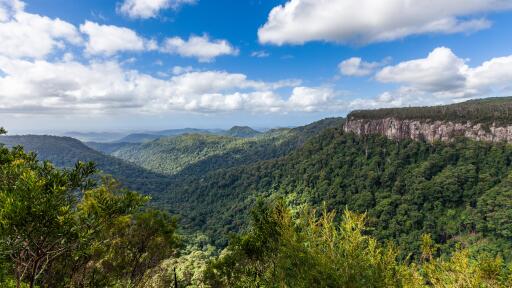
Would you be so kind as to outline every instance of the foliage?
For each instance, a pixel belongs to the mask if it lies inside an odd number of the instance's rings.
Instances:
[[[99,182],[92,177],[96,171],[93,164],[79,162],[71,169],[57,169],[49,162],[40,162],[34,153],[26,154],[20,146],[10,149],[0,147],[0,264],[2,285],[9,286],[15,281],[17,286],[71,287],[110,287],[117,284],[136,286],[146,271],[158,265],[160,261],[173,255],[177,244],[175,220],[166,213],[152,210],[141,210],[148,198],[122,188],[112,179],[106,178]]]
[[[389,287],[393,286],[408,287],[417,287],[418,276],[406,266],[398,262],[396,249],[390,246],[380,247],[375,239],[364,235],[364,226],[365,216],[345,211],[341,224],[334,223],[335,213],[324,210],[318,218],[316,211],[306,211],[295,220],[281,201],[269,206],[259,201],[253,213],[251,230],[240,237],[235,238],[211,269],[213,280],[216,284],[225,287]]]
[[[208,239],[203,235],[197,235],[191,237],[186,248],[181,251],[181,255],[165,260],[157,267],[147,273],[144,280],[144,287],[158,288],[159,287],[172,287],[174,284],[174,276],[176,276],[178,287],[187,287],[191,288],[208,287],[206,276],[206,272],[211,262],[217,256],[217,249],[208,244]]]
[[[223,136],[200,134],[187,134],[179,136],[161,138],[150,142],[135,146],[130,146],[119,149],[112,153],[113,156],[135,163],[149,170],[160,173],[171,174],[175,174],[191,164],[196,163],[207,158],[224,153],[228,151],[235,150],[239,153],[245,148],[249,141],[245,139]]]
[[[295,216],[282,202],[259,201],[253,211],[250,230],[234,238],[229,245],[209,267],[205,278],[210,287],[510,287],[512,272],[500,257],[493,258],[483,255],[476,258],[470,257],[468,250],[459,248],[450,257],[435,257],[436,250],[430,235],[423,235],[422,260],[418,262],[400,261],[398,248],[390,244],[379,244],[377,240],[367,234],[366,218],[364,214],[358,214],[345,210],[338,224],[334,212],[329,212],[324,208],[320,214],[317,210],[306,209]]]

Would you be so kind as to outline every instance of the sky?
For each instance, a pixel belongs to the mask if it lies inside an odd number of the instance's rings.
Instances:
[[[227,128],[237,124],[258,128],[283,127],[302,125],[327,117],[344,116],[352,110],[454,103],[474,98],[512,95],[512,0],[504,0],[180,0],[0,0],[0,124],[11,133],[48,133],[68,131],[142,131],[188,127],[207,128]]]

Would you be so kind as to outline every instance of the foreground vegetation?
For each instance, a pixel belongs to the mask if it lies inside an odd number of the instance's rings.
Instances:
[[[179,240],[175,233],[177,221],[165,212],[145,208],[145,203],[150,199],[136,193],[120,188],[114,180],[107,178],[100,180],[93,178],[95,171],[93,163],[77,163],[73,169],[62,170],[55,168],[51,163],[38,161],[33,153],[26,154],[19,146],[10,150],[2,147],[0,153],[0,280],[2,287],[20,286],[37,287],[132,287],[141,286],[144,274],[149,269],[158,265],[160,261],[173,255],[178,247]]]
[[[321,212],[304,207],[296,211],[288,209],[282,200],[266,202],[258,201],[252,213],[251,227],[249,231],[233,239],[230,244],[217,258],[213,260],[205,273],[207,283],[214,287],[510,287],[512,283],[510,266],[505,264],[500,257],[494,257],[483,254],[472,256],[467,248],[458,248],[450,257],[439,257],[436,248],[429,235],[424,235],[420,252],[421,258],[414,262],[399,257],[399,248],[391,244],[379,244],[376,239],[368,235],[365,215],[352,213],[346,210],[338,223],[335,212],[329,212],[324,208]]]

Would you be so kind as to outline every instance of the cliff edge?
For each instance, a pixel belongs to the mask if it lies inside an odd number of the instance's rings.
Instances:
[[[381,109],[375,110],[360,110],[351,112],[348,116],[344,128],[344,132],[352,132],[360,135],[379,134],[392,139],[409,139],[432,142],[437,141],[449,141],[456,137],[466,137],[477,141],[498,142],[504,141],[512,143],[512,97],[499,97],[477,100],[473,100],[456,104],[440,106]]]

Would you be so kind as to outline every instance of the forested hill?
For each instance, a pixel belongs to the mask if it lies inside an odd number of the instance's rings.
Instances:
[[[402,120],[410,120],[449,121],[463,123],[469,121],[473,123],[480,123],[490,125],[494,123],[498,126],[506,124],[512,124],[512,97],[497,97],[491,98],[471,100],[464,102],[455,104],[438,106],[422,107],[394,108],[388,108],[373,110],[356,110],[348,114],[347,120],[356,120],[365,119],[372,120],[388,118],[394,118]]]
[[[187,167],[195,163],[224,155],[225,164],[228,164],[227,154],[235,154],[241,157],[257,145],[256,140],[248,140],[241,138],[203,134],[188,134],[174,137],[165,137],[149,142],[138,145],[123,146],[116,150],[111,152],[110,154],[121,159],[134,163],[152,171],[170,175],[175,174]],[[223,163],[219,163],[221,167],[211,167],[212,169],[224,167]]]
[[[229,131],[245,131],[242,138],[240,134],[236,136],[214,135],[210,133],[202,134],[188,134],[176,136],[162,137],[156,140],[144,143],[85,143],[95,149],[138,165],[152,171],[168,175],[175,175],[179,173],[180,179],[184,174],[191,175],[202,175],[213,171],[275,158],[283,156],[300,146],[305,140],[319,133],[324,129],[331,127],[341,127],[344,122],[344,118],[329,118],[302,127],[277,129],[270,130],[264,133],[257,132],[248,127],[237,127]],[[247,136],[256,133],[253,137]]]
[[[0,142],[10,147],[18,145],[23,146],[25,151],[33,151],[37,153],[39,159],[50,161],[59,167],[72,167],[78,161],[91,161],[95,163],[99,169],[108,174],[112,175],[124,185],[129,188],[147,194],[153,194],[166,189],[170,180],[164,176],[144,169],[136,165],[129,163],[117,158],[103,154],[88,147],[78,140],[68,137],[63,137],[40,135],[24,135],[22,136],[0,136]]]
[[[247,126],[234,126],[227,131],[226,132],[227,135],[235,137],[242,137],[244,138],[249,137],[253,137],[259,135],[257,134],[261,134],[261,132],[255,130]]]

